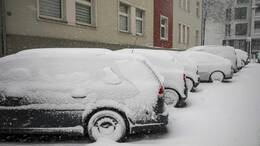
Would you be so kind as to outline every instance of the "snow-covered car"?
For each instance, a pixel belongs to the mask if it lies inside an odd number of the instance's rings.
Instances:
[[[238,72],[237,60],[236,53],[234,48],[230,46],[224,46],[212,45],[209,45],[205,46],[198,46],[188,49],[188,51],[197,51],[206,52],[211,54],[220,56],[225,58],[231,61],[232,65],[232,68],[235,73]]]
[[[233,72],[232,65],[230,61],[222,57],[203,52],[193,51],[185,51],[181,53],[183,54],[183,55],[193,60],[198,66],[198,72],[200,76],[200,80],[203,81],[223,81],[226,79],[231,79],[233,76]]]
[[[249,60],[248,53],[240,49],[235,49],[236,54],[238,61],[238,67],[241,68],[248,64],[249,62]]]
[[[256,56],[257,59],[257,63],[260,63],[260,52],[258,52]]]
[[[184,66],[184,70],[186,75],[186,83],[189,90],[190,91],[195,91],[196,87],[198,87],[199,83],[200,83],[199,78],[198,72],[198,68],[196,64],[192,62],[193,61],[183,55],[179,52],[175,51],[168,51],[172,56],[173,54],[173,58],[177,61]]]
[[[26,51],[5,57],[0,59],[0,133],[17,133],[21,134],[30,133],[48,133],[46,134],[69,132],[69,133],[78,132],[89,136],[90,139],[94,141],[102,137],[106,137],[116,141],[123,139],[126,134],[130,134],[140,130],[158,127],[164,127],[168,121],[168,114],[164,102],[164,88],[162,85],[162,80],[153,69],[145,60],[141,58],[103,50],[93,49],[36,49]]]
[[[185,100],[187,99],[188,95],[188,89],[186,83],[186,76],[184,72],[184,68],[182,65],[175,61],[172,55],[165,51],[152,50],[148,49],[142,49],[138,48],[140,49],[126,49],[118,50],[117,52],[129,54],[132,54],[144,56],[164,78],[165,96],[165,100],[166,104],[171,104],[176,107],[182,107],[186,106],[186,104]]]

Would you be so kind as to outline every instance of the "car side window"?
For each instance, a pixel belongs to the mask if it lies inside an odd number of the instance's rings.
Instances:
[[[0,96],[0,106],[4,106],[11,107],[20,106],[27,105],[28,103],[26,99],[27,98],[19,97],[7,97],[2,94]]]

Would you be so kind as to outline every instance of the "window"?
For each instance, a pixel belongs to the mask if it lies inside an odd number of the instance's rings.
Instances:
[[[92,1],[94,0],[76,0],[76,21],[78,24],[82,24],[89,25],[93,24],[93,10]]]
[[[255,16],[260,16],[260,7],[258,5],[255,10]]]
[[[130,20],[130,15],[129,17],[130,11],[130,7],[128,5],[121,3],[120,2],[119,11],[119,30],[123,32],[129,32]]]
[[[63,18],[63,0],[39,0],[38,2],[39,8],[39,17],[51,19],[62,20]]]
[[[242,23],[240,24],[236,24],[235,29],[236,29],[235,32],[236,35],[247,35],[247,29],[248,25],[247,27],[248,24],[246,23]]]
[[[190,12],[190,0],[179,0],[179,7],[185,10],[186,11]]]
[[[179,7],[182,8],[182,1],[184,0],[179,0]]]
[[[183,36],[182,40],[184,40],[181,42],[185,44],[186,42],[186,29],[185,25],[181,26],[183,27],[182,30],[182,38]]]
[[[200,2],[197,2],[196,5],[196,16],[199,17],[200,17]]]
[[[190,36],[190,27],[187,26],[187,38],[186,43],[189,44]]]
[[[168,18],[164,16],[161,16],[160,29],[160,33],[161,39],[166,40],[168,39]]]
[[[183,4],[182,3],[182,8],[186,9],[186,0],[182,0]]]
[[[226,9],[226,19],[227,21],[231,21],[231,14],[232,10],[233,9],[230,8]]]
[[[190,0],[186,0],[187,2],[187,11],[190,12]]]
[[[225,36],[230,36],[231,32],[231,24],[226,24],[225,27]]]
[[[178,35],[178,42],[181,43],[182,43],[182,38],[181,40],[182,36],[182,24],[179,24],[178,31],[179,32]]]
[[[200,31],[196,30],[195,35],[195,43],[196,45],[200,45],[199,40],[200,40],[199,37],[200,37],[199,32]]]
[[[237,3],[240,4],[249,3],[249,0],[237,0]]]
[[[190,27],[186,25],[179,23],[178,26],[179,31],[178,29],[179,36],[178,34],[179,39],[178,37],[178,42],[184,44],[189,44],[190,40]]]
[[[143,28],[144,24],[143,26],[144,11],[139,9],[136,9],[136,34],[142,35],[143,33]]]
[[[243,8],[235,8],[235,19],[246,19],[247,17],[247,8],[245,7],[241,7]]]
[[[260,33],[260,21],[255,21],[254,24],[255,33]]]

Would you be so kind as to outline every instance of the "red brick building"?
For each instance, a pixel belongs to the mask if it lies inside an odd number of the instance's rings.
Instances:
[[[154,0],[154,45],[155,47],[168,48],[172,48],[173,44],[173,0]]]

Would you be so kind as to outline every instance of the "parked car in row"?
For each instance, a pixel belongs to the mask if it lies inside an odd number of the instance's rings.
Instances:
[[[235,73],[238,72],[237,60],[236,53],[234,48],[229,46],[223,46],[211,45],[208,45],[204,46],[198,46],[188,49],[188,51],[197,51],[209,53],[211,54],[220,56],[225,58],[231,61],[232,65],[232,68]]]
[[[168,104],[173,104],[173,106],[178,107],[184,107],[186,104],[185,100],[187,99],[188,94],[188,90],[186,84],[186,76],[184,72],[184,67],[175,60],[174,59],[172,55],[165,51],[152,50],[148,49],[123,49],[116,52],[139,55],[146,57],[149,62],[151,62],[155,69],[164,77],[165,95],[165,102]]]
[[[241,69],[242,68],[249,63],[249,60],[248,53],[240,49],[235,49],[236,55],[239,63],[240,62],[239,64],[238,62],[238,67]]]
[[[257,62],[260,63],[260,52],[258,52],[256,56],[257,58]]]
[[[102,49],[34,49],[1,58],[0,63],[0,133],[16,134],[35,133],[46,133],[48,134],[64,132],[79,132],[83,134],[88,135],[91,140],[95,141],[102,137],[106,137],[116,141],[123,139],[128,134],[140,130],[158,127],[164,127],[168,121],[168,114],[164,102],[164,89],[162,80],[153,68],[145,59],[131,55],[121,54]]]
[[[189,90],[189,91],[194,92],[197,87],[199,86],[200,82],[198,71],[198,67],[195,63],[191,62],[193,61],[191,60],[180,53],[176,51],[168,51],[173,57],[175,61],[176,61],[182,65],[183,65],[185,74],[186,74],[186,83]]]
[[[193,51],[185,51],[181,53],[181,54],[193,60],[198,66],[198,72],[201,81],[223,81],[226,79],[230,79],[234,76],[233,75],[232,65],[230,61],[222,57],[203,52]]]

